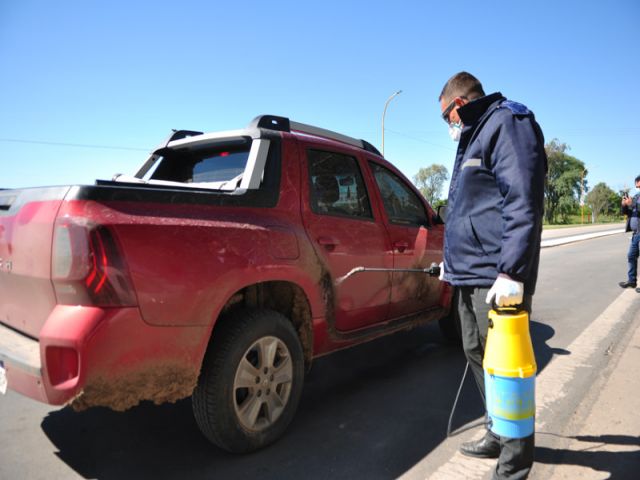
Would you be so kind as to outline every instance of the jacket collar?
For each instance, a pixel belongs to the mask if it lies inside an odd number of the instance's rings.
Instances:
[[[458,114],[464,126],[472,126],[488,111],[492,105],[505,100],[505,99],[500,92],[496,92],[473,100],[458,109]]]

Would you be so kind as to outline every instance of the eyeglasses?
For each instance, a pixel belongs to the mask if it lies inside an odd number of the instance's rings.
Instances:
[[[451,123],[449,119],[449,116],[451,112],[456,106],[456,99],[458,98],[462,100],[467,100],[467,96],[458,96],[453,99],[442,113],[442,117],[445,122],[449,125]]]
[[[451,112],[454,108],[456,106],[455,99],[453,99],[442,113],[442,117],[444,121],[448,124],[450,124],[449,116]]]

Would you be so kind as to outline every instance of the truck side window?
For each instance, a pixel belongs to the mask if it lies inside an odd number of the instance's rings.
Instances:
[[[372,219],[373,217],[369,199],[357,161],[354,157],[334,152],[309,149],[307,152],[309,169],[309,182],[311,194],[310,202],[312,211],[318,214],[344,216]]]
[[[413,190],[399,177],[389,170],[373,162],[369,163],[380,191],[384,207],[390,222],[395,224],[425,226],[429,224],[428,217],[423,204]]]

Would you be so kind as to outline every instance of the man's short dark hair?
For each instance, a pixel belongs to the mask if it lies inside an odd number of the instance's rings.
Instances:
[[[640,175],[638,175],[635,179],[635,183],[636,183],[640,182]]]
[[[456,74],[449,79],[443,88],[438,101],[444,100],[448,102],[457,97],[463,97],[469,100],[481,97],[485,95],[482,85],[478,79],[469,73],[464,71]]]

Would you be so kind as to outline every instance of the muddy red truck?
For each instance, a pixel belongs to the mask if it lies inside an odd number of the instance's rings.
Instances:
[[[436,277],[410,270],[426,269],[442,260],[444,223],[413,185],[369,143],[282,117],[263,115],[253,120],[246,129],[209,133],[175,130],[133,176],[118,175],[94,185],[0,190],[0,391],[10,389],[42,402],[82,409],[99,405],[123,411],[147,399],[158,404],[191,397],[197,424],[208,439],[229,452],[249,452],[279,439],[294,416],[305,377],[316,357],[437,319],[447,334],[452,335],[451,288]]]

